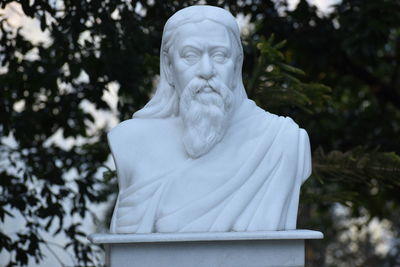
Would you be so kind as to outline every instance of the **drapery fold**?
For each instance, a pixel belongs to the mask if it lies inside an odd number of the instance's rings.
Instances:
[[[308,134],[289,118],[273,115],[257,107],[253,101],[245,100],[232,118],[232,122],[223,139],[208,153],[197,159],[187,159],[179,167],[157,175],[140,179],[140,183],[134,182],[120,191],[111,226],[111,231],[117,233],[183,232],[236,231],[253,231],[295,229],[300,188],[311,172],[311,160]]]

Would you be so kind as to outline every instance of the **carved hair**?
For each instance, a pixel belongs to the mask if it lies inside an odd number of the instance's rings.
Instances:
[[[163,54],[168,53],[174,41],[173,37],[175,32],[179,27],[188,23],[198,23],[205,20],[209,20],[225,26],[229,33],[230,37],[235,44],[234,49],[237,55],[237,70],[240,75],[236,75],[236,79],[234,91],[235,97],[242,98],[247,98],[242,79],[243,50],[240,39],[240,32],[236,21],[232,14],[224,9],[217,7],[204,5],[200,6],[194,6],[185,8],[177,12],[169,18],[165,25],[163,33],[160,55],[160,80],[154,95],[150,101],[140,110],[134,113],[133,118],[164,118],[178,115],[179,107],[179,97],[176,89],[168,83],[166,67],[167,68]]]

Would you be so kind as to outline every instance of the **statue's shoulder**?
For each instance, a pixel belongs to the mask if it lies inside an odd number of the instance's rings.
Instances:
[[[112,151],[115,156],[122,153],[129,153],[133,149],[137,151],[144,143],[148,143],[145,141],[151,138],[155,131],[157,131],[157,120],[147,119],[134,118],[132,119],[126,120],[120,123],[115,127],[109,131],[107,136],[109,145]]]
[[[308,136],[306,130],[302,128],[290,117],[285,117],[281,116],[282,120],[286,121],[285,122],[286,127],[290,129],[293,133],[294,132],[298,134],[303,138],[304,135],[306,135],[308,140]]]
[[[277,129],[279,132],[279,138],[285,142],[293,139],[297,139],[299,143],[309,143],[309,138],[307,132],[296,123],[291,117],[283,116],[278,115],[267,112],[265,112],[266,118],[269,124],[274,124],[273,128]]]
[[[242,112],[241,117],[246,121],[252,123],[254,129],[264,129],[264,127],[268,127],[268,130],[278,133],[280,139],[290,139],[294,138],[298,135],[304,136],[308,138],[306,131],[299,126],[291,117],[283,116],[271,113],[258,106],[254,101],[250,100],[246,100],[242,106],[242,110],[245,112]]]
[[[108,136],[109,141],[116,142],[118,141],[122,142],[128,140],[126,139],[133,140],[137,140],[137,138],[141,138],[146,137],[146,133],[147,134],[154,128],[154,124],[153,120],[135,118],[133,119],[125,120],[109,131]]]
[[[312,169],[311,162],[311,151],[310,142],[308,134],[305,129],[301,128],[292,118],[288,117],[283,117],[285,124],[285,128],[282,133],[282,139],[284,144],[286,144],[284,153],[288,158],[292,158],[293,162],[297,162],[297,171],[296,176],[300,178],[302,184],[311,174]],[[289,149],[290,146],[293,149]]]
[[[172,118],[148,119],[135,118],[121,122],[108,133],[108,143],[115,161],[120,173],[120,179],[127,173],[133,174],[137,177],[147,176],[150,174],[154,175],[161,170],[167,170],[174,164],[178,165],[176,161],[182,162],[183,157],[181,140],[179,135],[180,127],[179,120]]]
[[[282,127],[283,132],[296,132],[300,131],[300,132],[304,131],[305,133],[305,130],[301,128],[300,127],[291,117],[283,116],[278,115],[267,112],[266,111],[266,116],[268,120],[268,121],[272,121],[276,123]]]
[[[120,152],[132,154],[134,151],[138,153],[142,151],[152,150],[157,150],[157,147],[162,147],[159,141],[162,140],[166,141],[167,138],[170,137],[172,132],[176,132],[178,128],[174,119],[168,118],[156,119],[150,119],[135,118],[121,122],[108,133],[108,141],[111,149],[114,154]]]
[[[303,183],[311,174],[311,151],[309,137],[306,131],[297,124],[292,118],[284,116],[280,116],[267,112],[269,122],[276,123],[275,126],[277,130],[275,142],[281,145],[278,146],[281,150],[282,155],[285,155],[287,162],[291,162],[296,163],[298,167],[296,176],[300,178]]]

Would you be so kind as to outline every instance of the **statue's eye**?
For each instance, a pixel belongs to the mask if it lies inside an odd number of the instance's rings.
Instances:
[[[182,57],[189,63],[196,63],[194,62],[198,61],[199,57],[198,53],[192,52],[193,51],[189,51],[185,53],[184,53]]]
[[[224,63],[227,57],[227,55],[223,52],[220,51],[213,53],[212,58],[213,56],[214,61],[218,63]]]

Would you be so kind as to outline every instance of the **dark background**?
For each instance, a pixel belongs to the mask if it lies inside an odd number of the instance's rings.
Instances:
[[[288,10],[286,1],[204,1],[209,4],[227,8],[235,15],[241,14],[249,18],[250,32],[243,37],[245,56],[243,75],[248,96],[263,108],[276,114],[290,116],[309,132],[313,153],[313,176],[303,185],[298,227],[319,230],[325,233],[325,239],[310,242],[306,251],[307,266],[400,266],[399,248],[400,130],[400,2],[396,0],[342,0],[327,13],[323,13],[303,0],[292,10]],[[15,233],[5,232],[0,228],[0,251],[9,255],[9,266],[40,264],[52,244],[47,236],[63,236],[67,242],[61,247],[74,254],[76,266],[90,266],[98,263],[99,250],[87,243],[81,222],[85,218],[102,219],[109,216],[93,213],[90,203],[112,203],[117,190],[115,174],[106,164],[109,152],[105,135],[110,125],[94,128],[94,117],[82,103],[87,100],[98,110],[112,110],[102,96],[112,82],[118,85],[118,120],[126,120],[148,101],[159,69],[159,50],[164,22],[176,11],[199,1],[85,1],[81,0],[45,1],[16,1],[0,0],[2,9],[12,2],[18,2],[26,16],[39,20],[41,29],[49,34],[50,42],[34,42],[25,38],[21,31],[12,26],[4,13],[0,13],[0,155],[0,226],[14,216],[22,217],[24,226]],[[50,141],[56,132],[69,140],[80,140],[66,147]],[[84,71],[88,79],[79,79]],[[68,216],[82,219],[65,220]],[[374,225],[385,232],[378,231]]]

